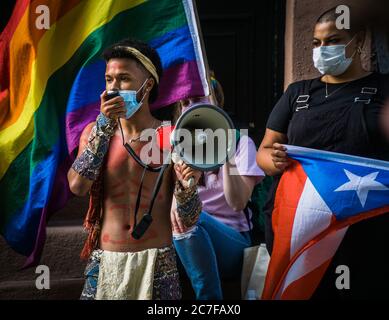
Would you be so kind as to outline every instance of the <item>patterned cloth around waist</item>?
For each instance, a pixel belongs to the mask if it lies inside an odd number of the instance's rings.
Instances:
[[[169,246],[161,249],[157,249],[157,254],[154,271],[153,284],[153,289],[152,300],[177,300],[181,299],[181,291],[176,263],[176,255],[173,246]],[[84,273],[85,277],[85,284],[80,299],[83,300],[94,300],[96,297],[100,266],[100,262],[104,251],[99,249],[92,252]]]

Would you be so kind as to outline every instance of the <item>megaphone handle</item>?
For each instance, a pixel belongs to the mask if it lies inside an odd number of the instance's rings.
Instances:
[[[188,187],[190,188],[194,186],[195,182],[194,177],[192,177],[187,181],[188,183]]]

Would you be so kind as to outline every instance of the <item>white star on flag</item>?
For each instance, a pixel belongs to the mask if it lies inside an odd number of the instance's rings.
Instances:
[[[379,172],[374,172],[362,177],[356,175],[345,169],[344,168],[345,173],[350,180],[344,184],[336,189],[335,192],[344,191],[355,191],[361,203],[362,207],[364,207],[366,202],[369,191],[385,191],[389,190],[389,188],[379,182],[375,181],[376,178]]]

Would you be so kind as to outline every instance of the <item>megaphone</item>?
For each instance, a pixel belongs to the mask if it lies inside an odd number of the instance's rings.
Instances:
[[[173,154],[195,170],[208,171],[214,170],[222,166],[232,156],[235,151],[236,141],[236,132],[232,121],[228,115],[222,109],[210,104],[196,104],[180,116],[175,127],[169,126],[161,126],[156,130],[157,142],[160,151],[167,151],[173,161],[176,162],[173,158]],[[152,221],[151,214],[155,200],[161,186],[164,173],[168,167],[170,161],[156,168],[149,165],[142,160],[125,140],[121,124],[119,119],[118,124],[122,134],[123,144],[126,149],[138,164],[146,170],[155,172],[159,172],[159,174],[152,193],[149,208],[138,224],[135,219],[132,235],[135,239],[140,239],[146,231]],[[142,186],[144,175],[138,193],[137,203],[140,202]],[[194,179],[192,176],[187,182],[189,187],[194,186]],[[170,146],[167,146],[166,137],[170,138]],[[136,205],[135,212],[135,218],[139,208]]]
[[[236,138],[235,128],[231,119],[224,110],[214,105],[210,104],[199,103],[193,106],[181,115],[177,121],[176,125],[170,136],[170,142],[173,148],[173,154],[195,170],[208,171],[212,171],[219,168],[231,158],[235,150]]]

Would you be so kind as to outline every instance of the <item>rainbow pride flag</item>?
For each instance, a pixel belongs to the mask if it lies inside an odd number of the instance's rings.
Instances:
[[[101,56],[103,50],[114,43],[128,37],[146,41],[160,53],[165,75],[161,78],[159,98],[151,108],[160,108],[183,98],[209,94],[202,49],[193,4],[191,0],[33,0],[18,0],[11,18],[0,37],[0,232],[10,246],[19,253],[28,256],[26,265],[34,264],[39,260],[46,234],[46,223],[51,214],[63,207],[71,196],[66,177],[67,172],[74,159],[80,135],[84,127],[97,117],[99,110],[99,96],[105,87],[105,63]],[[35,12],[40,4],[49,8],[50,29],[37,29],[36,21],[40,14]]]

